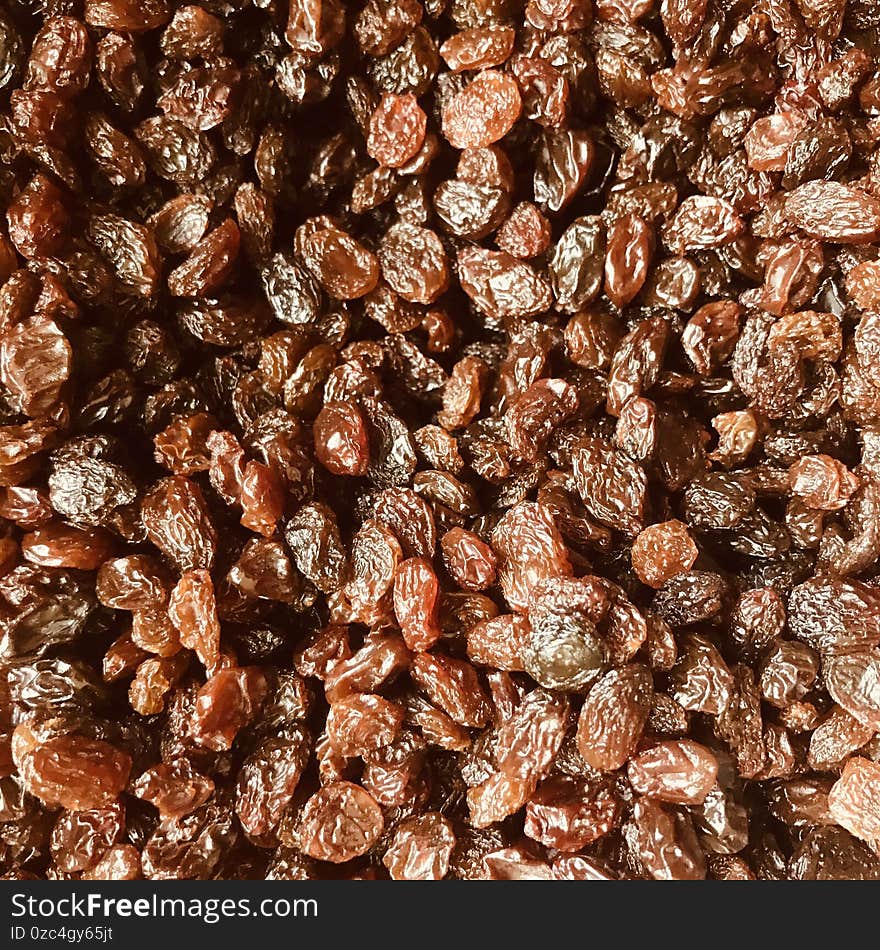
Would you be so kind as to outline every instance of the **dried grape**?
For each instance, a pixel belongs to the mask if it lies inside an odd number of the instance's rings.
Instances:
[[[880,149],[877,4],[867,0],[296,0],[13,0],[0,15],[0,636],[0,866],[8,879],[781,880],[880,879],[880,575]]]

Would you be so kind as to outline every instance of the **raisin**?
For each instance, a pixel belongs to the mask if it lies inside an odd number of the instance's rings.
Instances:
[[[515,257],[522,259],[534,258],[544,253],[549,247],[551,240],[551,229],[548,221],[536,206],[528,202],[522,202],[514,208],[496,235],[496,242],[499,248]]]
[[[672,577],[690,570],[699,553],[696,545],[688,533],[685,525],[678,521],[669,521],[646,528],[635,539],[632,550],[633,567],[641,580],[650,587],[659,588]]]
[[[516,610],[525,610],[530,592],[540,581],[555,576],[572,574],[572,569],[566,547],[551,514],[544,506],[529,502],[523,502],[513,508],[499,521],[492,535],[492,544],[499,561],[498,579],[508,603]]]
[[[633,808],[633,823],[632,848],[648,875],[656,880],[703,880],[706,875],[706,862],[691,821],[685,813],[670,809],[649,799],[638,799]]]
[[[285,526],[285,539],[298,569],[321,590],[329,593],[337,588],[342,581],[346,563],[346,555],[341,540],[337,523],[332,511],[323,504],[304,505]]]
[[[368,694],[354,694],[335,701],[331,706],[327,720],[327,734],[330,742],[339,753],[346,757],[364,756],[368,753],[391,743],[402,725],[405,713],[402,707],[379,696]]]
[[[399,565],[394,581],[393,601],[396,618],[407,646],[412,650],[428,650],[442,635],[439,618],[439,582],[430,562],[419,556],[404,561]]]
[[[724,0],[259,0],[252,4],[155,0],[44,0],[0,12],[0,199],[0,653],[0,863],[9,879],[112,879],[877,880],[880,638],[880,386],[873,373],[880,356],[880,83],[874,46],[880,18],[869,0]]]
[[[733,670],[733,693],[731,701],[725,707],[716,722],[716,734],[728,743],[737,760],[737,769],[742,776],[748,778],[757,776],[765,766],[770,750],[769,734],[765,738],[760,702],[760,697],[751,668],[739,664]]]
[[[405,669],[410,659],[410,654],[403,640],[399,637],[389,634],[378,634],[367,639],[361,649],[349,657],[344,658],[330,670],[325,687],[328,699],[332,701],[338,696],[348,695],[352,692],[360,692],[373,690],[389,679],[393,678]]]
[[[530,317],[549,309],[551,302],[551,291],[544,277],[529,265],[504,252],[495,252],[473,247],[458,252],[459,277],[462,287],[478,308],[489,316],[497,317],[520,318]]]
[[[653,606],[655,611],[665,620],[673,626],[683,626],[707,620],[713,617],[721,611],[726,590],[723,580],[719,575],[708,572],[691,571],[679,573],[665,582],[654,597]]]
[[[575,312],[589,305],[598,295],[602,286],[606,249],[605,226],[599,217],[591,216],[576,219],[564,232],[551,252],[549,266],[554,295],[558,306],[568,312]]]
[[[845,507],[852,495],[859,487],[858,479],[840,462],[826,455],[808,455],[802,457],[792,465],[789,474],[792,492],[803,499],[803,503],[810,508],[832,511]]]
[[[707,376],[721,365],[732,353],[739,334],[741,308],[734,301],[719,301],[702,306],[688,322],[682,335],[682,344],[686,354],[699,374]]]
[[[417,155],[425,139],[427,118],[413,94],[399,95],[385,93],[371,119],[367,148],[369,155],[382,165],[393,168],[405,165]]]
[[[671,740],[656,745],[640,753],[631,759],[628,765],[628,777],[635,791],[652,799],[679,804],[702,804],[714,786],[719,764],[709,749],[689,740]]]
[[[448,872],[450,857],[456,843],[456,838],[450,821],[438,812],[426,812],[400,823],[382,860],[393,880],[439,880],[444,878]]]
[[[6,216],[10,239],[18,252],[25,258],[47,257],[59,253],[64,247],[67,238],[68,214],[64,206],[62,191],[45,176],[38,173],[7,207]]]
[[[638,664],[631,664],[619,669],[611,670],[592,687],[583,705],[577,728],[577,748],[584,761],[593,768],[604,771],[613,771],[621,767],[634,751],[648,718],[653,690],[651,676],[646,668]]]
[[[572,316],[566,325],[565,332],[565,344],[568,357],[576,364],[586,369],[602,370],[608,368],[621,337],[621,332],[617,323],[609,313],[602,309],[586,309]]]
[[[323,407],[316,418],[314,426],[316,456],[323,466],[336,475],[364,475],[369,465],[369,443],[365,424],[357,407],[351,403],[329,402]]]
[[[74,811],[102,808],[112,804],[126,786],[131,766],[131,757],[106,742],[73,733],[51,736],[41,741],[26,724],[17,727],[13,740],[12,754],[25,789],[51,807],[59,806]]]
[[[183,574],[171,594],[169,605],[169,616],[180,633],[181,644],[186,648],[194,650],[207,670],[211,670],[219,660],[220,630],[213,584],[209,573],[204,570],[194,570]]]
[[[82,879],[99,881],[112,880],[135,880],[141,877],[141,865],[139,852],[133,845],[122,844],[111,846],[94,867],[83,872]]]
[[[464,726],[479,727],[486,724],[489,713],[489,704],[475,671],[469,663],[438,654],[418,653],[413,658],[409,673],[416,684],[444,711],[455,721]]]
[[[10,392],[22,412],[33,418],[44,415],[59,399],[63,386],[71,374],[73,351],[69,341],[55,321],[45,316],[33,316],[15,325],[4,335],[0,348],[0,379]]]
[[[355,35],[362,50],[373,56],[379,56],[387,54],[403,40],[421,21],[423,14],[421,4],[413,0],[397,3],[386,0],[371,0],[359,14],[354,25]]]
[[[460,31],[446,40],[440,48],[440,53],[451,70],[458,72],[468,70],[485,69],[503,64],[510,56],[513,51],[516,31],[502,25],[492,24],[481,27],[474,27]]]
[[[311,272],[327,292],[336,299],[347,300],[363,297],[376,287],[379,277],[379,265],[374,255],[349,235],[339,229],[331,227],[317,230],[305,240],[304,261]]]
[[[575,389],[561,379],[543,379],[537,381],[518,397],[504,415],[511,446],[515,453],[527,461],[537,460],[555,428],[575,413],[578,407],[578,397]]]
[[[351,556],[352,564],[352,577],[346,587],[346,592],[353,611],[364,622],[374,622],[389,613],[390,593],[399,564],[403,560],[401,547],[394,534],[378,521],[366,521],[353,541]]]
[[[797,346],[805,359],[835,362],[840,358],[842,347],[842,335],[839,320],[834,314],[811,311],[804,311],[797,313],[783,315],[770,329],[767,340],[770,346],[784,346],[787,342]]]
[[[255,836],[269,835],[280,823],[286,808],[294,796],[308,760],[308,734],[303,728],[289,728],[282,737],[263,739],[243,764],[237,780],[235,809],[242,826],[248,834]]]
[[[479,73],[469,85],[450,101],[444,110],[442,120],[444,134],[450,144],[459,149],[486,147],[500,140],[510,131],[520,114],[522,101],[516,82],[513,78],[497,71],[488,69]]]
[[[813,237],[845,244],[870,243],[880,235],[880,202],[868,193],[835,181],[811,181],[796,188],[787,195],[785,201],[785,212],[794,225]]]
[[[760,681],[762,695],[767,701],[780,708],[784,708],[803,698],[811,688],[817,677],[819,666],[817,656],[808,646],[792,641],[780,641],[773,646],[764,663]]]
[[[823,653],[834,654],[860,651],[880,644],[880,606],[875,589],[860,582],[829,578],[819,576],[806,581],[792,589],[788,603],[788,618],[790,630],[794,636]]]
[[[199,6],[192,5],[182,7],[176,11],[171,21],[163,32],[161,42],[162,51],[167,57],[175,59],[190,59],[203,53],[219,54],[222,50],[224,22]]]
[[[381,810],[373,798],[362,788],[349,782],[339,781],[326,786],[307,801],[300,818],[298,833],[304,853],[319,860],[337,863],[345,862],[366,853],[380,837],[384,828],[384,820]]]
[[[195,742],[209,749],[222,750],[230,748],[239,730],[254,718],[266,697],[268,687],[263,672],[255,667],[221,669],[213,674],[198,692],[190,731]]]
[[[811,768],[821,771],[827,771],[837,766],[849,755],[863,746],[873,734],[873,727],[865,725],[838,706],[834,706],[823,720],[817,724],[811,735],[807,759]]]
[[[569,709],[566,702],[541,689],[530,692],[521,703],[513,716],[499,731],[495,758],[499,769],[468,792],[468,803],[473,824],[480,828],[502,820],[522,807],[534,792],[539,781],[545,777],[559,751],[564,735]]]
[[[128,32],[141,32],[155,29],[163,25],[172,17],[165,0],[148,0],[143,4],[137,4],[127,0],[87,0],[85,11],[85,21],[90,25]]]
[[[39,566],[60,568],[67,567],[83,570],[95,570],[105,561],[112,552],[113,544],[110,536],[99,528],[80,529],[60,522],[53,522],[23,536],[21,542],[21,553],[26,560]]]
[[[183,818],[164,818],[145,842],[141,856],[144,875],[150,880],[210,879],[219,869],[223,854],[234,847],[239,837],[234,815],[227,801],[211,800]]]
[[[136,611],[162,607],[167,603],[171,588],[170,578],[159,561],[146,555],[135,554],[105,561],[98,571],[96,582],[96,595],[103,605],[117,609]]]
[[[530,634],[530,625],[526,619],[516,614],[508,614],[480,621],[467,631],[467,652],[471,660],[478,664],[511,671],[520,671],[524,669],[522,656],[526,641]]]
[[[299,607],[307,604],[309,599],[280,541],[255,538],[247,542],[235,564],[228,570],[227,581],[244,597],[278,601]]]
[[[50,845],[56,866],[62,871],[69,872],[90,870],[96,866],[121,835],[124,825],[124,814],[119,804],[106,808],[64,813],[52,829]]]
[[[650,318],[643,321],[620,341],[613,358],[609,374],[607,410],[611,415],[618,415],[628,400],[651,388],[657,379],[663,364],[668,338],[668,324],[663,318]]]
[[[67,95],[74,95],[84,90],[87,84],[91,65],[91,41],[85,26],[77,20],[68,16],[48,17],[34,38],[25,79],[28,86],[46,88]]]
[[[540,598],[530,603],[529,618],[530,628],[519,653],[523,667],[539,684],[548,688],[563,691],[579,691],[599,677],[605,668],[605,649],[598,636],[598,632],[592,620],[579,611],[555,609],[556,605],[549,606]]]
[[[133,38],[111,32],[102,38],[98,43],[95,50],[95,65],[98,78],[103,88],[114,102],[125,111],[132,112],[137,105],[146,87],[145,72],[146,66]]]
[[[193,416],[178,418],[158,434],[154,438],[156,460],[174,474],[187,475],[202,471],[207,471],[210,467],[210,451],[207,446],[208,437],[217,429],[215,418],[208,413],[198,413]]]
[[[443,536],[440,543],[445,567],[461,589],[479,591],[492,586],[496,578],[496,558],[491,548],[471,532],[459,527],[454,527]]]
[[[880,834],[880,816],[877,812],[876,797],[878,781],[880,781],[880,769],[875,762],[859,757],[854,757],[848,760],[839,779],[829,792],[828,799],[829,812],[835,822],[859,838],[873,845]]]
[[[647,489],[647,477],[644,470],[615,449],[595,438],[586,438],[581,440],[572,455],[573,471],[576,486],[589,512],[601,523],[622,531],[630,535],[637,535],[642,528]]]
[[[786,111],[757,119],[751,126],[745,136],[743,141],[748,157],[748,166],[757,171],[784,171],[789,150],[805,123],[803,118],[798,112]]]
[[[453,367],[452,372],[444,387],[443,396],[443,409],[438,415],[438,421],[446,429],[454,429],[467,426],[480,411],[480,405],[488,375],[486,364],[477,357],[465,357]]]
[[[823,666],[823,678],[827,689],[832,698],[845,710],[860,722],[875,729],[880,721],[880,695],[878,695],[878,677],[880,677],[880,652],[863,652],[825,658]]]
[[[735,528],[753,509],[756,499],[755,493],[749,484],[734,476],[721,473],[710,473],[693,480],[685,490],[684,501],[684,510],[686,521],[692,526],[706,529],[725,530]]]
[[[206,131],[219,125],[230,116],[240,94],[241,72],[233,67],[213,66],[202,68],[197,68],[181,73],[177,80],[157,101],[157,105],[168,115],[173,117],[195,131]]]
[[[144,499],[141,508],[141,516],[149,538],[157,548],[183,571],[199,568],[210,570],[214,561],[217,539],[204,498],[198,486],[184,476],[172,476],[159,481]]]
[[[190,658],[184,654],[179,653],[172,657],[161,657],[144,660],[138,667],[129,686],[129,702],[133,710],[145,716],[161,713],[165,707],[167,695],[185,673]]]
[[[427,229],[401,223],[390,228],[384,237],[378,253],[383,277],[392,289],[407,301],[431,305],[447,288],[450,280],[446,253],[440,240],[435,233]]]
[[[173,296],[188,297],[196,297],[205,296],[216,290],[226,282],[238,253],[240,238],[240,234],[237,224],[229,217],[193,247],[187,260],[168,275],[168,289]]]
[[[566,852],[580,850],[607,835],[617,826],[621,815],[621,804],[610,787],[604,784],[562,777],[552,777],[540,785],[526,806],[525,835],[546,846]]]
[[[647,279],[653,247],[653,233],[649,224],[637,215],[627,215],[618,219],[608,235],[605,263],[605,290],[610,300],[618,307],[624,307],[636,297]]]
[[[731,204],[724,199],[705,196],[692,196],[684,200],[679,207],[664,236],[671,248],[679,253],[703,248],[720,246],[729,243],[743,232],[744,225],[739,215]]]
[[[671,695],[685,709],[716,715],[722,713],[729,704],[734,688],[734,681],[729,668],[713,643],[701,635],[691,634],[682,639],[679,656],[670,674]]]
[[[135,645],[148,652],[164,657],[174,656],[180,651],[181,646],[178,632],[165,611],[150,608],[133,612],[131,637]]]
[[[151,297],[157,292],[161,268],[161,258],[153,232],[146,227],[113,214],[94,217],[89,224],[89,238],[109,263],[122,286],[131,294],[141,297]]]

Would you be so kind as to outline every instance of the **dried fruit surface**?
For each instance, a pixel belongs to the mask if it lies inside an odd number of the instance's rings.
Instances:
[[[336,782],[317,792],[306,804],[300,820],[299,836],[304,853],[314,858],[335,863],[341,863],[355,858],[369,850],[381,834],[384,824],[381,809],[365,790],[349,782]]]
[[[521,107],[521,97],[516,81],[508,75],[492,70],[486,70],[479,73],[475,79],[449,102],[443,113],[443,131],[450,144],[459,149],[486,147],[503,138],[512,127],[519,115]]]
[[[621,767],[634,751],[648,717],[653,689],[649,671],[643,665],[633,664],[609,672],[592,687],[583,705],[577,728],[577,748],[585,762],[593,768],[604,771],[613,771]]]
[[[880,19],[871,0],[209,0],[6,0],[0,15],[0,872],[13,879],[751,880],[880,879],[880,215]]]
[[[648,527],[642,531],[634,541],[632,552],[633,566],[641,581],[651,587],[658,588],[675,575],[687,571],[691,568],[699,553],[697,546],[690,536],[685,525],[677,521],[671,521]]]

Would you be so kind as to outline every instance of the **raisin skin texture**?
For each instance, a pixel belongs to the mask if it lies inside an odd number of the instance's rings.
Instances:
[[[203,569],[209,570],[213,565],[217,543],[216,534],[201,490],[195,483],[182,476],[172,476],[159,481],[142,503],[142,518],[148,535],[158,549],[182,570]]]
[[[697,546],[690,537],[685,526],[679,521],[671,521],[645,528],[634,541],[632,555],[634,569],[644,583],[651,587],[661,587],[671,577],[689,570],[698,556]]]
[[[767,0],[760,5],[699,0],[261,0],[252,4],[157,0],[18,0],[0,14],[0,198],[0,864],[9,879],[783,880],[880,879],[880,739],[880,387],[874,373],[880,354],[880,80],[870,42],[880,20],[870,0]]]
[[[512,127],[521,110],[521,98],[516,82],[512,78],[494,70],[484,70],[449,103],[443,114],[443,131],[450,144],[459,149],[486,147],[503,138]]]
[[[33,738],[27,735],[27,727],[21,727],[22,732],[13,737],[13,753],[25,788],[49,806],[60,806],[72,810],[85,810],[103,807],[113,802],[126,785],[131,767],[131,757],[104,742],[73,734],[53,737],[32,748]]]
[[[611,671],[595,684],[587,696],[579,719],[577,735],[578,750],[589,766],[604,771],[613,771],[622,766],[634,751],[648,718],[653,687],[650,675],[645,666],[634,665]]]
[[[311,857],[334,863],[342,863],[364,854],[378,839],[384,827],[383,815],[378,805],[365,790],[349,782],[336,782],[317,792],[306,804],[302,814],[299,835],[304,852]]]

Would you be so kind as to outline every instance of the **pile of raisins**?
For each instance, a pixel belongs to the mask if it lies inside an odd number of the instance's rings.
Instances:
[[[8,0],[0,6],[0,815],[0,873],[7,878],[96,879],[880,879],[880,5],[874,0],[184,0]]]

